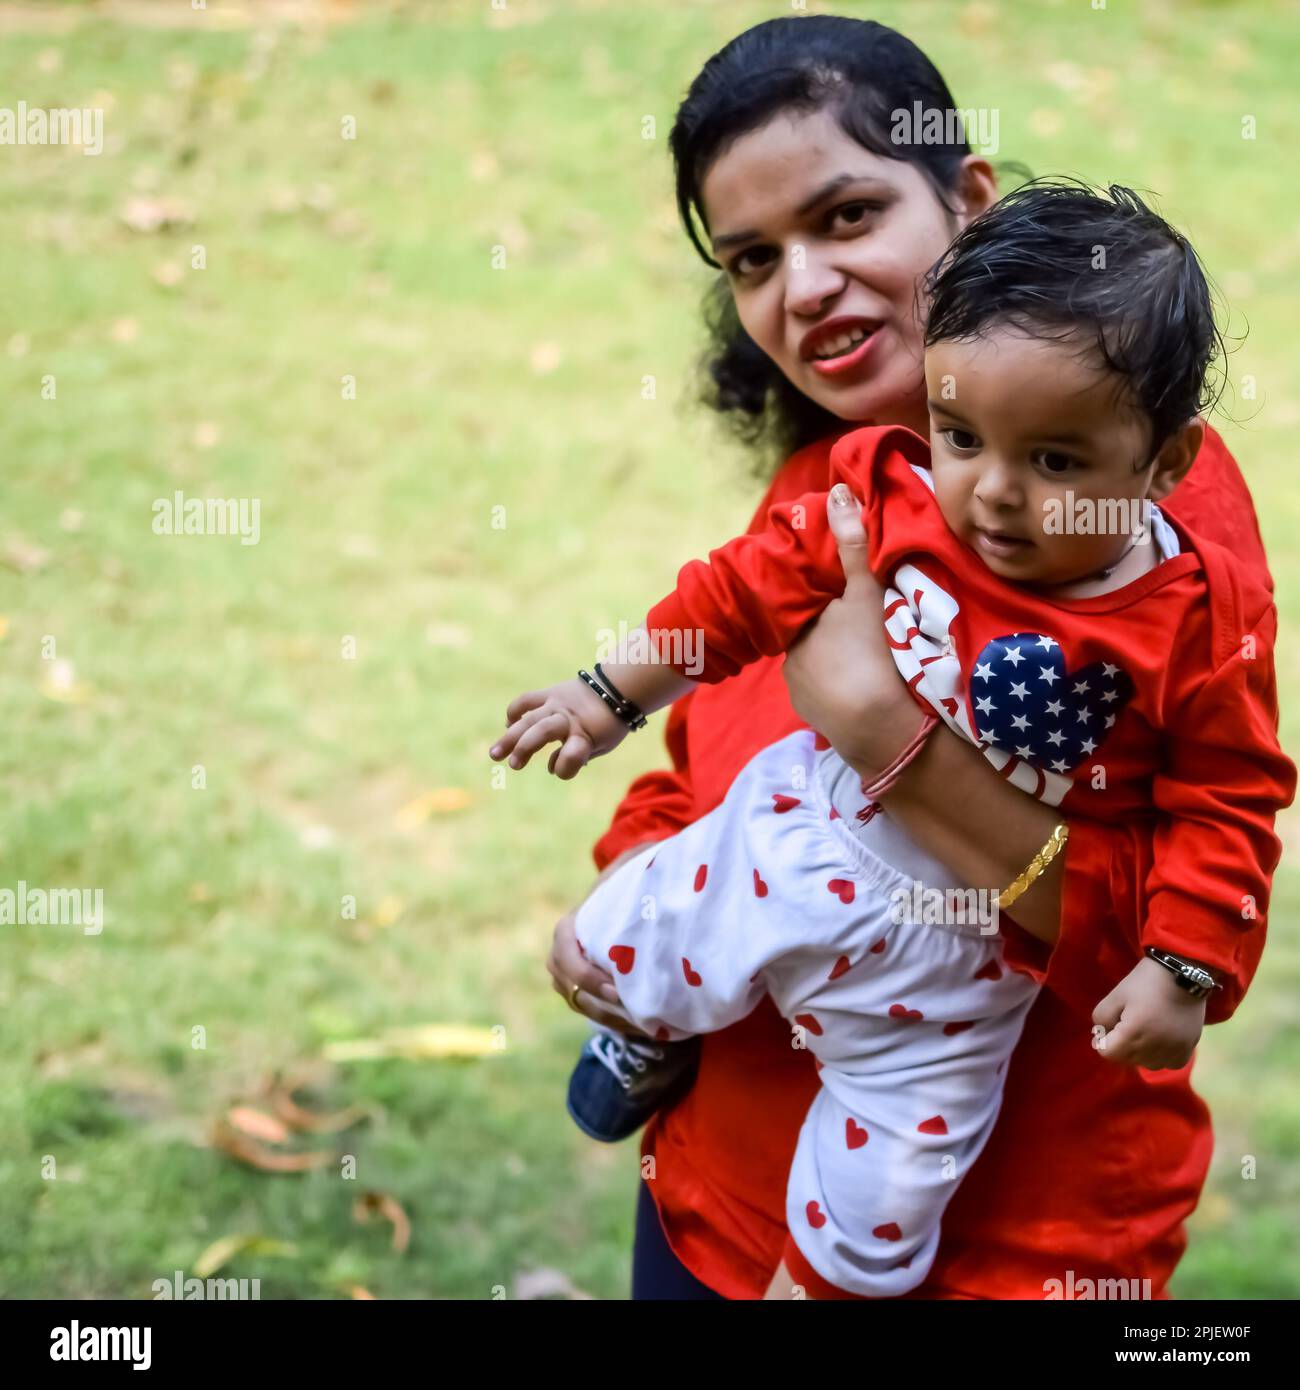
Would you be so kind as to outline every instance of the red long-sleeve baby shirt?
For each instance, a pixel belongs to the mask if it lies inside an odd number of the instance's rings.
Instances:
[[[842,480],[862,499],[871,570],[885,587],[884,628],[897,665],[917,700],[978,746],[1011,784],[1069,813],[1113,824],[1150,816],[1156,837],[1142,941],[1204,962],[1228,975],[1252,972],[1261,946],[1271,876],[1281,850],[1272,818],[1294,795],[1296,770],[1278,744],[1274,665],[1275,610],[1269,592],[1238,572],[1225,548],[1176,528],[1181,552],[1116,591],[1085,599],[1050,598],[996,576],[947,526],[928,481],[929,446],[906,428],[870,428],[846,434],[831,451],[829,487]],[[720,681],[761,657],[781,653],[845,586],[821,491],[770,508],[766,525],[682,567],[676,590],[649,610],[649,629],[699,633],[704,682]]]

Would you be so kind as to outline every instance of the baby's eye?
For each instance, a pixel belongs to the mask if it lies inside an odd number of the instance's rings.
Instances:
[[[968,452],[978,447],[979,439],[970,431],[958,428],[949,428],[942,431],[942,436],[949,447],[959,452]]]
[[[1046,472],[1058,474],[1065,473],[1075,466],[1077,461],[1071,456],[1060,451],[1052,450],[1040,450],[1035,454],[1034,459]]]

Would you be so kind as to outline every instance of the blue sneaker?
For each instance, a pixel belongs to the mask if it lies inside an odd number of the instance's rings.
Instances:
[[[694,1081],[699,1052],[699,1038],[660,1043],[642,1036],[628,1036],[602,1028],[588,1039],[571,1075],[567,1098],[567,1111],[582,1131],[595,1140],[616,1143],[642,1127],[654,1112],[681,1097]]]

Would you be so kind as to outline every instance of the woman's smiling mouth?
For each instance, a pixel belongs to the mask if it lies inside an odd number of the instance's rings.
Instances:
[[[876,321],[855,317],[842,316],[830,320],[807,333],[800,344],[800,357],[822,376],[833,376],[851,370],[865,360],[878,336],[880,326]]]

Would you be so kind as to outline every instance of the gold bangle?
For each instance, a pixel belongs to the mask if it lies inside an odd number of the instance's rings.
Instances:
[[[1045,844],[1033,857],[1026,868],[996,899],[999,910],[1007,909],[1035,882],[1064,846],[1068,838],[1069,828],[1067,822],[1061,822],[1053,830]]]

